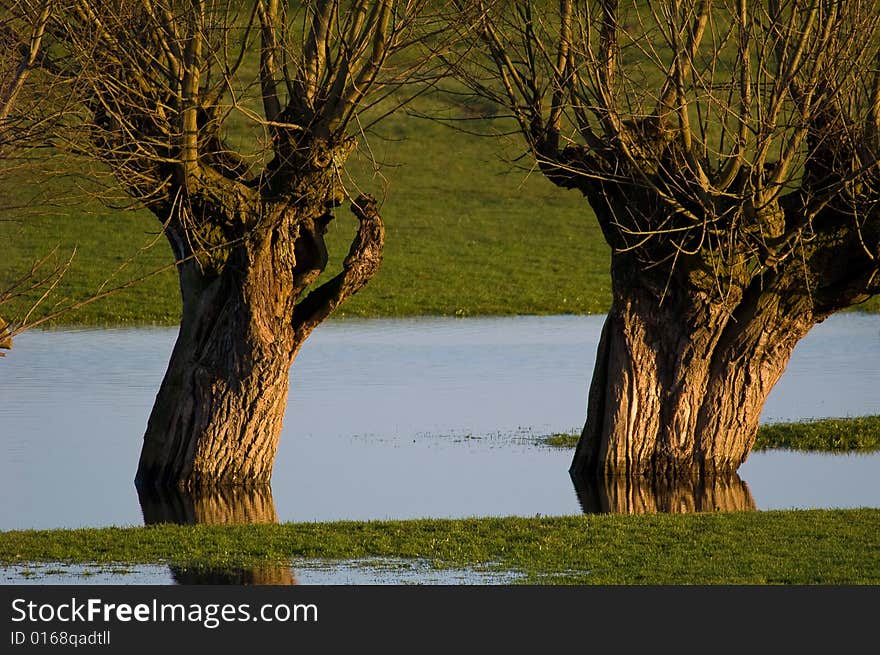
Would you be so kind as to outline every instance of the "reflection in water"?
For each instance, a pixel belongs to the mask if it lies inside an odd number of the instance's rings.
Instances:
[[[253,586],[268,585],[286,586],[296,584],[291,567],[276,565],[263,565],[245,568],[241,567],[222,568],[216,567],[182,567],[173,565],[169,567],[173,578],[176,583],[182,585],[226,585]]]
[[[322,324],[305,344],[298,359],[284,427],[271,486],[280,522],[499,516],[570,515],[582,512],[567,472],[572,452],[538,444],[541,436],[582,427],[585,395],[604,316],[519,317],[491,319],[343,320]],[[0,499],[0,530],[71,528],[143,524],[143,515],[131,480],[139,455],[145,423],[169,358],[176,329],[25,331],[0,366]],[[836,314],[817,326],[798,344],[787,369],[768,400],[762,421],[793,421],[816,417],[880,415],[880,315]],[[862,456],[770,451],[752,453],[739,470],[761,510],[880,507],[880,452]],[[190,523],[198,504],[190,501]],[[340,398],[345,398],[346,411],[339,411]]]
[[[137,488],[145,525],[171,523],[184,525],[253,524],[278,522],[270,486],[266,485],[255,487],[218,488],[196,492],[174,489]],[[296,583],[290,566],[268,565],[244,568],[190,567],[170,566],[174,580],[179,584],[250,585],[292,585]]]
[[[708,512],[721,511],[743,511],[756,509],[755,502],[746,483],[737,475],[698,479],[669,480],[662,478],[618,476],[614,477],[571,476],[583,512],[587,514],[606,513],[629,514]]]
[[[278,523],[278,519],[275,510],[271,487],[266,486],[216,488],[201,492],[193,492],[174,489],[139,488],[138,493],[145,524],[172,523],[184,525],[197,525]]]

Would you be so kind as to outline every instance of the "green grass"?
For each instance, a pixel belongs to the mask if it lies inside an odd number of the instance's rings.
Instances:
[[[529,314],[602,314],[610,307],[610,253],[587,202],[575,191],[562,191],[538,174],[521,168],[529,159],[511,163],[522,154],[520,141],[470,136],[432,121],[400,113],[389,118],[369,140],[369,150],[382,163],[384,180],[373,177],[366,159],[367,145],[361,144],[359,159],[351,161],[354,180],[347,182],[353,196],[363,189],[385,199],[382,211],[388,230],[383,267],[367,287],[337,310],[335,317],[467,316]],[[74,262],[44,310],[50,310],[56,302],[87,297],[108,280],[111,287],[172,263],[169,246],[159,234],[159,222],[145,211],[110,209],[92,199],[72,178],[41,179],[37,174],[20,171],[1,180],[0,206],[22,208],[5,210],[0,217],[0,289],[53,248],[59,248],[54,260],[61,263],[76,248]],[[61,317],[54,325],[176,325],[179,315],[179,291],[175,272],[169,269],[118,293]],[[355,220],[341,207],[327,237],[331,256],[328,272],[339,269],[355,229]],[[27,299],[4,305],[4,316],[13,320],[29,307]],[[483,120],[468,127],[486,132],[505,127]],[[872,312],[880,311],[880,297],[856,308]],[[50,212],[41,207],[40,196],[54,199]]]
[[[580,432],[562,433],[556,433],[542,438],[542,443],[548,446],[567,449],[576,447],[580,437]]]
[[[784,449],[807,451],[824,451],[835,452],[858,451],[870,452],[880,449],[880,416],[866,416],[862,417],[830,418],[792,423],[779,423],[760,425],[753,450]],[[551,447],[566,448],[575,448],[580,436],[579,432],[557,433],[542,438],[542,443]]]
[[[521,138],[479,138],[398,110],[359,144],[360,161],[351,161],[350,195],[366,190],[385,200],[382,211],[388,230],[383,268],[367,287],[338,310],[335,316],[365,317],[431,315],[604,314],[610,303],[609,251],[590,208],[578,192],[558,189],[530,167]],[[109,287],[171,263],[170,249],[162,238],[156,239],[159,223],[149,213],[112,210],[91,199],[69,173],[83,164],[61,164],[62,175],[47,179],[19,171],[0,180],[0,207],[24,207],[28,210],[7,209],[0,216],[0,290],[56,245],[59,260],[78,250],[74,262],[51,301],[86,298],[112,277]],[[59,318],[57,325],[177,324],[180,311],[176,275],[171,269],[122,292]],[[456,99],[468,106],[453,106],[449,96],[424,95],[410,106],[411,111],[460,119],[490,114],[499,109],[486,101]],[[643,59],[645,44],[623,47],[621,57],[637,84],[634,95],[651,100],[662,85],[661,71]],[[339,268],[356,225],[342,207],[329,235],[332,267]],[[262,129],[233,118],[227,126],[230,144],[245,151],[256,149]],[[478,133],[510,132],[512,122],[478,120],[455,123]],[[739,52],[733,42],[726,44],[716,72],[725,78]],[[4,316],[14,319],[28,308],[27,298],[3,306]],[[255,76],[259,61],[251,55],[243,63],[241,84]],[[661,52],[666,48],[658,32],[651,29],[652,16],[644,15],[649,35]],[[36,196],[52,197],[55,205],[47,212],[37,208]],[[880,296],[855,309],[880,312]],[[241,88],[238,103],[258,103],[257,97]],[[643,29],[631,13],[623,23],[635,31]],[[381,178],[374,174],[368,154],[381,164]],[[443,85],[458,89],[455,83],[447,80]]]
[[[851,418],[831,418],[793,423],[775,423],[761,426],[754,448],[760,450],[779,448],[809,451],[872,451],[880,449],[880,415]]]
[[[0,239],[13,244],[0,271],[0,287],[29,268],[31,262],[57,248],[47,264],[46,269],[62,264],[75,252],[71,265],[57,290],[38,310],[47,313],[56,308],[91,296],[105,285],[109,288],[140,277],[171,263],[170,251],[163,241],[152,247],[140,250],[156,238],[148,232],[157,228],[142,216],[129,212],[111,213],[105,209],[73,206],[59,209],[51,216],[33,216],[19,222],[0,222]],[[54,325],[174,325],[179,321],[180,305],[177,277],[173,270],[167,270],[127,289],[62,316]],[[3,306],[3,316],[14,320],[30,307],[29,296]]]
[[[511,161],[521,154],[520,143],[470,136],[432,121],[399,114],[380,125],[381,131],[369,138],[369,150],[384,164],[384,180],[371,177],[364,143],[351,169],[360,182],[348,181],[353,196],[363,189],[385,199],[381,212],[388,228],[383,268],[367,287],[338,310],[336,315],[365,317],[431,315],[576,314],[605,312],[610,303],[609,252],[590,208],[579,193],[563,191]],[[160,223],[145,211],[112,210],[91,199],[71,179],[41,180],[34,173],[18,172],[0,182],[0,205],[24,208],[4,211],[0,217],[0,288],[27,269],[32,261],[57,246],[59,262],[77,248],[76,256],[53,299],[82,298],[93,292],[111,275],[118,283],[171,263],[171,251],[163,238],[156,239]],[[168,271],[65,316],[55,324],[114,325],[141,324],[176,324],[179,314],[179,295],[175,271]],[[331,258],[328,270],[340,267],[355,229],[355,221],[343,206],[327,235]],[[19,316],[27,304],[24,300],[3,307],[6,317]],[[55,198],[49,213],[39,207],[41,194]],[[119,274],[116,270],[134,256],[134,261]]]
[[[598,515],[546,518],[500,518],[284,524],[278,525],[180,526],[167,524],[147,527],[76,530],[0,532],[0,562],[8,565],[39,562],[195,565],[213,567],[242,567],[291,561],[294,557],[345,560],[355,558],[396,558],[425,560],[437,567],[469,567],[526,574],[522,582],[562,584],[880,584],[880,509],[750,512],[679,515]]]

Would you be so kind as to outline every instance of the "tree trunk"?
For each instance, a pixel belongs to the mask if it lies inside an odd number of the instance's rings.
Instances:
[[[194,488],[228,484],[269,483],[288,395],[289,368],[301,343],[292,327],[292,299],[282,297],[291,289],[259,266],[249,266],[242,276],[228,266],[224,274],[206,284],[195,263],[188,262],[180,266],[183,312],[177,341],[148,422],[137,475],[138,484]],[[274,313],[290,304],[286,317]]]
[[[177,256],[182,298],[182,319],[176,343],[148,422],[136,478],[137,487],[211,488],[216,486],[269,484],[282,425],[289,387],[289,369],[306,338],[340,303],[363,287],[380,268],[385,230],[374,199],[363,194],[350,207],[360,224],[340,273],[309,291],[329,260],[322,237],[332,217],[324,204],[315,207],[266,204],[251,211],[252,215],[264,217],[267,227],[252,229],[220,257],[207,253],[223,264],[212,268],[196,256],[186,257],[185,240],[172,229],[167,233]]]
[[[612,272],[614,300],[603,329],[589,395],[587,418],[570,470],[576,476],[642,475],[670,479],[691,478],[702,481],[708,476],[733,474],[747,457],[754,442],[764,402],[784,370],[796,343],[805,335],[816,320],[802,294],[791,291],[795,286],[790,275],[782,274],[755,280],[746,291],[729,293],[724,303],[681,282],[661,289],[646,286],[627,270],[628,263],[616,254]]]

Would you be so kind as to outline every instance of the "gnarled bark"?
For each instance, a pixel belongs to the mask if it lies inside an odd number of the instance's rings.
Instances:
[[[197,258],[184,262],[178,267],[184,308],[179,334],[147,426],[136,479],[138,486],[174,486],[194,488],[231,484],[267,484],[270,480],[287,400],[290,366],[306,337],[339,303],[362,287],[378,271],[385,232],[373,199],[363,196],[351,206],[361,224],[340,274],[299,299],[328,262],[322,234],[329,217],[292,210],[267,233],[254,232],[232,248],[218,276],[206,277]]]
[[[839,208],[827,207],[819,214],[810,242],[801,245],[800,258],[791,257],[764,267],[728,267],[726,279],[705,275],[705,253],[680,258],[675,267],[646,268],[636,252],[615,252],[612,256],[612,304],[601,337],[589,395],[587,419],[570,468],[572,475],[677,477],[703,479],[709,476],[730,476],[745,461],[753,445],[764,403],[785,369],[797,343],[816,324],[834,312],[864,300],[875,290],[879,263],[859,243],[877,243],[876,227],[858,233],[848,229],[852,216]],[[802,204],[796,193],[781,202],[789,225],[801,220]],[[592,201],[611,216],[623,216],[625,210],[607,205],[607,187],[600,202],[591,189]],[[632,201],[627,212],[639,211]]]
[[[654,290],[637,286],[636,280],[614,284],[615,299],[602,332],[589,399],[588,416],[571,468],[573,474],[687,476],[730,475],[746,458],[753,445],[764,401],[784,371],[796,343],[813,326],[814,316],[797,294],[783,295],[774,290],[763,291],[753,308],[747,295],[735,309],[695,292],[660,299]]]
[[[486,61],[455,68],[460,79],[476,94],[508,108],[544,176],[559,187],[578,190],[592,207],[612,254],[612,305],[599,347],[585,426],[570,470],[576,475],[697,479],[734,471],[749,453],[765,399],[784,369],[796,344],[815,323],[880,291],[880,77],[876,65],[880,44],[875,6],[864,2],[712,3],[696,0],[672,3],[562,2],[548,6],[523,0],[508,5],[478,2],[461,32],[486,54]]]

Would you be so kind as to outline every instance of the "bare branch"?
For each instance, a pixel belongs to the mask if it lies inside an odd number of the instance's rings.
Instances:
[[[260,78],[265,116],[267,121],[274,123],[279,120],[281,112],[281,104],[278,97],[277,87],[278,71],[278,56],[279,46],[276,31],[276,26],[278,22],[278,0],[270,0],[266,3],[260,0],[257,5],[261,28],[260,69]]]
[[[308,334],[346,299],[362,288],[378,272],[382,259],[382,253],[385,237],[385,229],[375,200],[371,196],[361,195],[352,203],[351,210],[359,221],[359,227],[348,254],[344,261],[342,272],[309,293],[296,307],[293,319],[295,329],[302,334]]]

